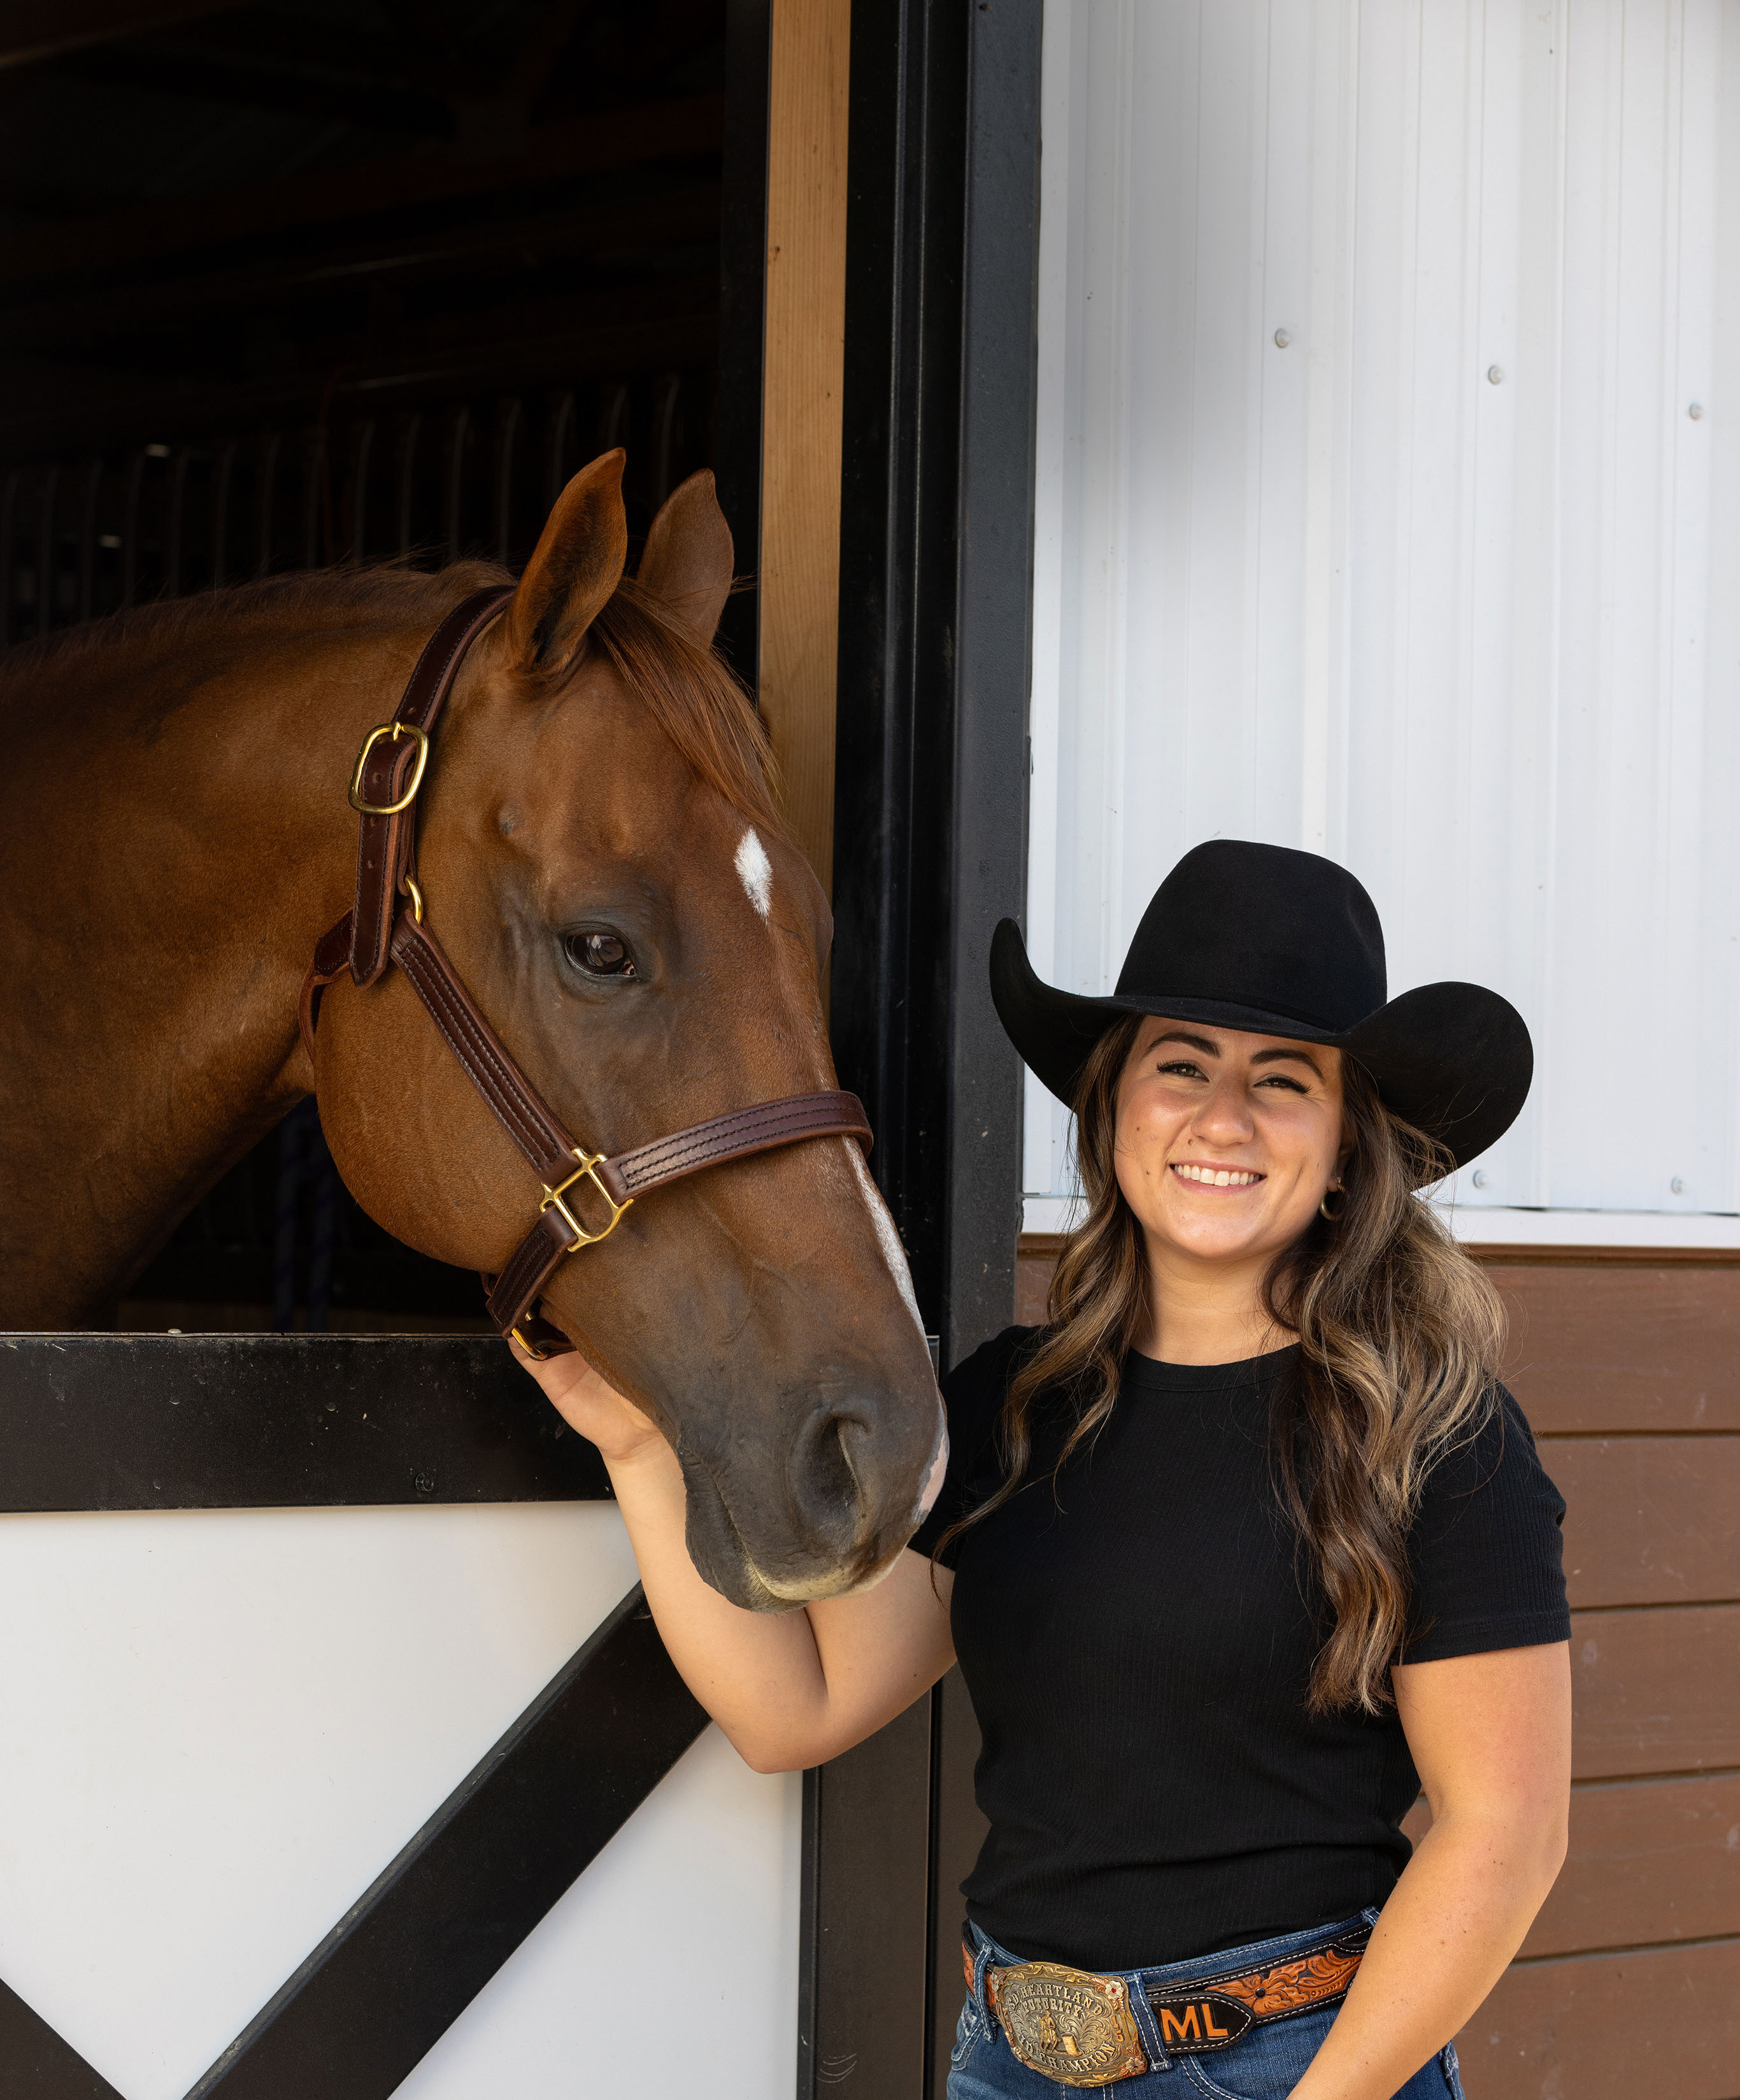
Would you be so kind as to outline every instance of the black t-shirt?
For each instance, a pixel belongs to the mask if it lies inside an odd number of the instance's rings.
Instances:
[[[1118,1401],[1097,1438],[1051,1478],[1065,1417],[1040,1402],[1029,1473],[1012,1499],[951,1543],[953,1636],[985,1740],[975,1786],[992,1829],[964,1890],[971,1917],[1012,1952],[1099,1970],[1156,1965],[1343,1918],[1386,1899],[1411,1851],[1397,1826],[1418,1794],[1418,1779],[1396,1714],[1310,1715],[1306,1681],[1330,1621],[1275,1488],[1268,1417],[1275,1382],[1296,1368],[1297,1348],[1230,1365],[1183,1367],[1131,1355]],[[1568,1639],[1559,1528],[1565,1504],[1540,1465],[1525,1418],[1509,1394],[1478,1438],[1451,1449],[1431,1471],[1409,1546],[1414,1598],[1404,1661],[1421,1661]],[[990,1493],[1002,1477],[994,1431],[1017,1349],[1033,1330],[1011,1329],[955,1368],[943,1383],[952,1444],[944,1489],[911,1546],[927,1555],[949,1524]]]

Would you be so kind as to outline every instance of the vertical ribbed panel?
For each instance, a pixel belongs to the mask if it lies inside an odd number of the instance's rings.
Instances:
[[[1734,853],[1740,485],[1723,424],[1740,306],[1740,29],[1714,0],[1058,0],[1047,15],[1029,931],[1041,973],[1080,990],[1106,988],[1151,890],[1183,850],[1210,836],[1256,837],[1328,852],[1368,883],[1385,918],[1393,992],[1437,977],[1475,977],[1512,997],[1535,1034],[1540,1076],[1526,1117],[1459,1189],[1464,1202],[1699,1212],[1740,1208],[1734,1120],[1740,939]],[[1026,1187],[1063,1190],[1062,1112],[1029,1080]]]

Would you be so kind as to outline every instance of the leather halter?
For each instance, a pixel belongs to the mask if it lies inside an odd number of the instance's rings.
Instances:
[[[483,1277],[491,1319],[535,1357],[568,1352],[572,1342],[532,1311],[555,1270],[568,1255],[608,1237],[629,1205],[651,1189],[706,1168],[811,1138],[844,1134],[870,1147],[872,1136],[861,1101],[849,1092],[830,1091],[790,1096],[742,1109],[611,1157],[578,1146],[501,1042],[423,920],[423,898],[416,880],[416,801],[428,761],[430,736],[469,644],[504,608],[513,589],[506,585],[472,593],[446,617],[421,653],[393,718],[368,733],[354,769],[350,799],[361,817],[355,903],[318,942],[300,1000],[300,1030],[311,1062],[321,991],[347,970],[359,988],[375,983],[393,963],[402,968],[470,1080],[544,1185],[537,1218],[498,1277]],[[583,1184],[608,1214],[588,1229],[575,1208]]]

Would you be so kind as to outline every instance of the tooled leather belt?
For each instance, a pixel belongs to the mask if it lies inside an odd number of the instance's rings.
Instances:
[[[1150,2059],[1130,2001],[1131,1983],[1126,1976],[1099,1974],[1043,1961],[988,1968],[985,1994],[1014,2054],[1024,2065],[1065,2086],[1095,2087],[1147,2073]],[[1182,1985],[1140,1986],[1141,1972],[1134,1972],[1163,2049],[1183,2054],[1224,2049],[1251,2030],[1342,1999],[1360,1965],[1371,1930],[1361,1926],[1290,1960],[1230,1970]],[[964,1943],[963,1957],[969,1990],[974,1983],[974,1955]]]

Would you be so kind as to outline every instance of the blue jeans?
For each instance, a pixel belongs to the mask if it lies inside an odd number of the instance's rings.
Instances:
[[[1123,1973],[1151,2067],[1148,2072],[1100,2089],[1117,2100],[1285,2100],[1323,2043],[1339,2007],[1331,2004],[1250,2029],[1240,2039],[1213,2052],[1181,2054],[1163,2049],[1148,2002],[1148,1993],[1171,1997],[1193,1983],[1238,1970],[1295,1957],[1377,1918],[1372,1909],[1353,1919],[1161,1967]],[[949,2100],[1066,2100],[1073,2089],[1026,2067],[1014,2055],[985,1998],[987,1969],[1020,1961],[974,1927],[974,1981],[958,2026],[946,2091]],[[1465,2100],[1454,2049],[1448,2045],[1402,2087],[1394,2100]]]

